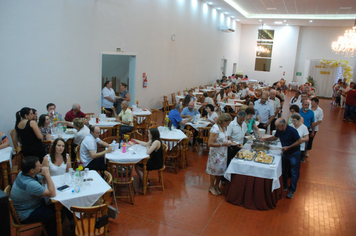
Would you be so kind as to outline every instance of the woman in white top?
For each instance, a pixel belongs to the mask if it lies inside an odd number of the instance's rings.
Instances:
[[[65,142],[62,138],[58,138],[53,142],[50,154],[48,154],[44,157],[42,165],[48,167],[49,167],[51,177],[52,176],[63,175],[64,173],[69,171],[69,168],[71,168],[71,163],[70,156],[66,153],[65,148]]]
[[[215,124],[218,118],[218,116],[216,112],[214,112],[214,106],[210,104],[208,104],[205,109],[207,113],[206,119],[212,123],[213,124]]]
[[[297,131],[299,135],[303,142],[303,143],[300,144],[300,148],[301,154],[300,158],[301,162],[305,163],[305,159],[304,159],[306,148],[306,143],[308,142],[309,138],[309,133],[308,128],[304,125],[300,115],[301,114],[295,113],[291,116],[292,120],[292,124],[289,125],[293,127],[297,130]]]
[[[105,110],[112,112],[112,111],[111,107],[114,105],[115,99],[115,92],[112,88],[112,82],[110,81],[106,81],[105,84],[104,88],[102,89],[101,106],[105,108]]]

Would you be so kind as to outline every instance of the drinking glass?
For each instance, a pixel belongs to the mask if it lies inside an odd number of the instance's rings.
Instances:
[[[86,183],[85,181],[86,185],[90,186],[90,181],[88,181],[89,173],[89,168],[85,168],[84,171],[84,173],[86,177],[85,176],[86,179]]]

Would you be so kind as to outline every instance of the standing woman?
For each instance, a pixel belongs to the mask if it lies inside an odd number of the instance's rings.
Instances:
[[[129,101],[131,100],[130,95],[127,89],[127,84],[123,83],[121,83],[120,89],[120,93],[118,99],[117,97],[116,111],[118,115],[121,111],[121,105],[122,101]]]
[[[255,112],[252,118],[256,121],[259,123],[257,125],[262,122],[261,121],[261,120],[258,110],[254,108],[254,101],[252,100],[248,100],[247,105],[248,107],[253,109]]]
[[[29,107],[25,107],[16,113],[16,123],[15,128],[17,136],[19,140],[22,145],[22,151],[25,157],[28,156],[37,156],[42,164],[43,157],[46,155],[45,149],[42,143],[43,136],[37,124],[33,119],[33,112]]]
[[[112,111],[111,107],[112,107],[115,101],[115,92],[112,88],[112,82],[110,81],[106,81],[102,90],[101,105],[101,106],[105,108],[105,110],[111,112],[111,114],[113,114]]]
[[[66,153],[65,145],[65,141],[61,138],[57,138],[53,143],[50,154],[46,155],[43,160],[43,166],[49,167],[51,177],[52,176],[63,175],[64,173],[69,171],[69,168],[71,168],[71,162],[70,157],[68,153]]]
[[[210,135],[209,137],[208,144],[210,148],[207,165],[206,171],[210,176],[210,183],[209,192],[215,196],[221,194],[219,187],[219,185],[221,178],[224,174],[227,167],[227,147],[231,146],[231,142],[228,142],[226,131],[228,126],[231,121],[231,117],[228,113],[223,113],[218,119],[216,124],[213,125],[210,131]]]
[[[133,139],[135,142],[141,145],[146,147],[146,154],[151,156],[147,162],[147,171],[161,169],[163,166],[163,149],[159,131],[155,128],[150,128],[148,132],[149,141],[147,142],[140,141],[136,139]],[[136,164],[135,167],[136,173],[138,174],[141,184],[143,181],[143,164]]]
[[[292,124],[290,124],[290,126],[294,127],[297,131],[300,137],[303,142],[300,145],[300,154],[301,152],[300,161],[303,163],[305,163],[306,144],[309,140],[309,133],[308,129],[303,123],[302,117],[297,113],[295,113],[291,115],[292,120]]]

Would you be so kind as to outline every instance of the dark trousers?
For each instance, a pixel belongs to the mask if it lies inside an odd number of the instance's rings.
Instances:
[[[299,178],[300,162],[300,155],[301,155],[300,151],[298,151],[291,154],[289,154],[283,153],[282,158],[282,175],[284,188],[288,187],[288,167],[290,167],[291,175],[291,183],[289,189],[292,193],[296,191],[297,183]]]
[[[276,119],[274,119],[271,123],[270,130],[271,134],[273,130],[276,130],[276,124],[275,126]]]
[[[132,126],[121,125],[119,129],[119,135],[120,139],[122,139],[122,135],[130,132],[134,129],[133,128]]]
[[[94,159],[85,167],[88,168],[90,169],[88,170],[92,170],[103,171],[107,170],[107,164],[105,163],[105,159],[104,157],[100,157],[95,159]]]
[[[306,150],[311,150],[312,148],[313,141],[316,135],[317,131],[314,132],[314,137],[311,137],[309,132],[309,141],[307,142],[307,146]]]
[[[55,208],[53,204],[47,205],[46,204],[43,198],[42,200],[42,205],[34,210],[30,215],[28,218],[21,222],[21,223],[26,224],[32,223],[43,222],[45,226],[46,231],[49,236],[56,235],[57,235],[56,212]],[[62,213],[62,221],[64,220],[64,216]]]
[[[349,118],[351,121],[354,117],[354,113],[355,109],[356,106],[351,106],[347,104],[345,104],[345,106],[344,119],[348,118],[346,117],[349,116]]]
[[[231,146],[229,147],[228,148],[228,154],[227,163],[227,167],[228,167],[231,161],[237,153],[241,148],[240,148],[237,146]]]
[[[258,125],[258,129],[259,128],[267,130],[267,127],[269,126],[265,127],[263,126],[267,123],[261,123]]]

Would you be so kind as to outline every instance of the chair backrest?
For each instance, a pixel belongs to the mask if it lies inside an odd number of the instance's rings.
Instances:
[[[17,224],[21,224],[20,220],[19,219],[16,211],[14,207],[13,206],[12,201],[10,197],[11,190],[11,186],[9,185],[5,188],[4,192],[9,196],[9,200],[10,214],[11,212],[13,222]]]
[[[109,169],[111,170],[111,174],[113,178],[113,183],[116,184],[128,184],[132,182],[133,181],[133,177],[132,177],[134,169],[134,165],[137,163],[122,163],[109,161],[108,164]]]
[[[117,143],[119,143],[120,141],[120,140],[118,136],[111,136],[104,138],[101,140],[109,144],[111,144],[115,139]]]
[[[94,118],[95,113],[85,113],[86,115],[87,116],[91,118]]]
[[[157,122],[159,114],[160,114],[160,111],[156,109],[151,109],[151,114],[152,112],[151,117],[151,121]]]
[[[103,178],[108,184],[109,185],[111,186],[112,180],[112,176],[110,172],[106,171],[104,171],[104,175]]]
[[[151,122],[151,115],[138,115],[134,116],[134,128],[137,129],[147,129],[149,126]]]
[[[164,101],[167,101],[168,103],[168,97],[164,95],[163,97]]]
[[[198,128],[199,134],[199,139],[200,137],[203,141],[203,143],[208,143],[209,138],[210,134],[211,127],[200,127]]]
[[[169,111],[169,102],[168,101],[164,101],[162,102],[163,106],[163,111],[164,113],[168,113]]]
[[[13,143],[14,149],[15,150],[18,155],[20,151],[21,153],[21,143],[20,145],[16,137],[16,133],[15,129],[14,129],[10,131],[10,135],[12,139]]]
[[[132,139],[136,139],[142,141],[143,141],[143,136],[139,131],[135,130],[134,131],[127,133],[124,135],[129,135],[129,140]],[[125,140],[123,136],[122,139],[123,140]]]
[[[178,91],[177,94],[179,96],[181,96],[181,91]]]
[[[164,165],[167,157],[168,146],[164,143],[162,141],[163,153],[163,163]]]
[[[96,223],[98,218],[104,215],[104,211],[108,212],[107,211],[108,207],[106,204],[101,204],[101,205],[89,207],[84,207],[72,206],[70,209],[73,213],[75,223],[76,227],[75,231],[76,235],[102,235],[105,233],[104,226],[99,229],[96,229],[95,226]],[[77,216],[79,213],[80,217],[78,219]]]
[[[180,139],[165,139],[161,138],[162,142],[167,145],[167,157],[178,157],[180,152],[180,147],[179,142],[180,144]]]
[[[175,93],[172,93],[171,96],[172,100],[172,104],[174,104],[175,106],[176,102]]]
[[[51,152],[52,142],[51,140],[45,140],[42,142],[44,146],[48,146],[48,154]]]
[[[106,137],[114,136],[116,135],[115,130],[116,132],[116,128],[115,126],[113,127],[109,127],[99,126],[101,134],[100,135],[100,139],[104,139]]]
[[[150,126],[149,129],[154,128],[158,129],[159,125],[152,125],[154,126]]]

